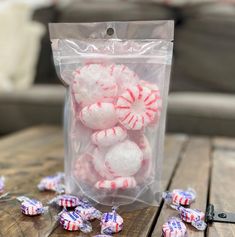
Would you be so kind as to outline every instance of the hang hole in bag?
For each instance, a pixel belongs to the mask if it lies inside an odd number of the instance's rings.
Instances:
[[[106,29],[108,30],[106,31],[107,35],[112,36],[114,33],[114,29],[110,27],[111,28]]]

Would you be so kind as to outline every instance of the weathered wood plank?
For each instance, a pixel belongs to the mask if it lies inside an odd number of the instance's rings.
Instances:
[[[234,203],[235,197],[234,187],[235,173],[235,151],[229,151],[216,149],[213,154],[213,164],[211,181],[210,202],[212,204],[214,204],[216,211],[235,212],[235,201]],[[208,229],[207,236],[214,237],[221,237],[228,236],[230,237],[235,236],[235,224],[212,223]]]
[[[34,128],[0,140],[0,145],[1,153],[0,155],[1,175],[5,175],[7,179],[6,184],[6,190],[11,192],[10,199],[0,202],[0,236],[22,236],[26,237],[39,236],[79,236],[86,236],[78,232],[70,233],[61,229],[55,221],[54,216],[59,211],[50,207],[50,212],[42,216],[34,217],[27,217],[21,214],[19,210],[19,204],[14,198],[19,195],[25,195],[39,199],[45,203],[54,196],[54,193],[41,193],[37,190],[36,185],[43,176],[55,173],[63,169],[63,149],[62,134],[60,129],[53,127],[42,127]],[[125,227],[123,231],[119,236],[146,236],[150,229],[158,208],[147,208],[140,211],[128,212],[120,210],[125,220]],[[186,138],[183,136],[169,136],[166,140],[166,160],[164,168],[164,180],[163,184],[166,186],[171,176]],[[93,223],[94,230],[91,236],[100,231],[99,222],[97,221]]]
[[[41,236],[49,236],[56,224],[54,217],[59,210],[52,209],[45,215],[34,217],[27,217],[20,213],[20,205],[14,198],[20,195],[25,195],[31,197],[37,198],[45,203],[53,197],[54,193],[50,192],[42,193],[38,191],[36,186],[42,177],[63,170],[63,137],[61,131],[61,129],[53,127],[44,127],[36,127],[7,137],[0,140],[0,162],[1,172],[0,174],[6,176],[6,188],[5,190],[10,192],[10,198],[0,202],[0,236],[24,237]]]
[[[213,147],[216,149],[235,150],[235,140],[234,138],[220,137],[214,137],[216,138],[212,139]]]
[[[175,169],[175,174],[170,185],[170,190],[177,188],[185,189],[190,187],[196,190],[197,194],[197,198],[195,203],[190,206],[193,208],[197,208],[205,211],[207,202],[208,186],[209,177],[210,159],[210,151],[211,147],[210,140],[206,138],[191,138],[183,154],[179,164],[176,170]],[[169,217],[177,215],[177,212],[168,207],[166,204],[164,204],[159,217],[152,236],[156,236],[157,237],[161,236],[162,226],[163,224]],[[187,225],[188,233],[189,236],[202,237],[204,236],[204,232],[200,232],[195,230],[189,225]]]
[[[152,207],[150,208],[146,208],[139,210],[130,212],[120,209],[119,211],[124,219],[124,227],[123,231],[115,236],[123,236],[121,237],[129,236],[134,237],[143,236],[147,236],[149,232],[154,221],[154,219],[158,209],[157,207]],[[163,188],[165,189],[170,179],[176,164],[178,160],[179,155],[187,139],[186,136],[180,135],[174,135],[170,136],[167,136],[165,146],[165,161],[163,167]],[[95,221],[92,225],[93,225],[93,232],[89,235],[85,235],[81,233],[71,233],[67,236],[77,237],[92,236],[100,233],[100,229],[99,222]],[[56,237],[62,237],[67,233],[60,227],[58,227],[51,236]]]

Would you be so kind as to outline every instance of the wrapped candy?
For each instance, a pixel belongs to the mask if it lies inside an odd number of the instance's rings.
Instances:
[[[205,214],[199,210],[197,209],[195,209],[185,208],[179,205],[171,205],[172,208],[178,210],[180,214],[180,218],[184,221],[191,224],[193,226],[197,229],[203,231],[205,230],[207,225],[204,221],[205,217]]]
[[[2,176],[0,178],[0,194],[4,192],[5,184],[5,178],[6,177]]]
[[[112,212],[108,212],[103,214],[102,216],[100,226],[101,224],[101,233],[104,234],[109,235],[120,232],[122,230],[123,226],[123,218],[119,215],[117,213],[115,209],[113,209]]]
[[[103,22],[97,23],[49,24],[54,62],[59,76],[67,88],[65,107],[65,156],[66,190],[75,194],[83,194],[97,203],[112,206],[129,204],[137,199],[141,202],[159,206],[160,196],[155,194],[160,192],[161,170],[163,156],[165,125],[167,97],[173,47],[173,21],[148,21],[146,22]]]
[[[95,237],[113,237],[110,235],[94,235],[96,236],[92,236]]]
[[[196,193],[194,189],[188,188],[187,190],[177,189],[175,189],[171,192],[168,191],[164,192],[163,192],[162,196],[166,203],[171,204],[187,206],[194,202],[196,198]]]
[[[75,213],[76,212],[85,220],[101,219],[102,213],[103,212],[101,212],[95,208],[87,201],[85,201],[81,202],[75,209]]]
[[[175,217],[170,217],[167,222],[163,224],[162,231],[162,235],[165,237],[187,237],[187,230],[185,225],[179,218]]]
[[[57,173],[56,175],[44,177],[40,182],[38,185],[38,189],[41,191],[49,190],[51,191],[62,192],[64,191],[63,188],[64,173]]]
[[[60,195],[52,199],[49,203],[50,204],[55,203],[60,206],[66,208],[71,207],[75,207],[79,205],[82,201],[82,200],[77,197],[73,195],[65,194],[61,195]]]
[[[59,221],[62,227],[66,230],[72,231],[76,231],[80,230],[84,233],[88,233],[92,231],[92,227],[90,223],[82,218],[77,212],[71,211],[63,211],[59,216]]]
[[[42,203],[39,201],[35,199],[31,199],[25,196],[20,196],[16,198],[18,199],[17,200],[21,202],[21,212],[26,215],[33,216],[42,214],[49,209],[47,208],[49,207],[44,207]]]

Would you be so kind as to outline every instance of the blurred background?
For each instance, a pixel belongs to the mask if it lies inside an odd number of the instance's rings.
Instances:
[[[82,22],[127,20],[158,20],[171,19],[175,20],[175,36],[174,53],[167,119],[167,132],[173,132],[195,134],[231,136],[235,136],[235,1],[179,0],[131,0],[21,0],[0,0],[0,135],[7,134],[37,124],[62,124],[62,115],[65,89],[57,77],[54,69],[48,31],[48,22]]]

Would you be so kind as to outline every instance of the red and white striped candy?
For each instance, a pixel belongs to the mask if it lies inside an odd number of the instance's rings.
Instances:
[[[143,153],[143,158],[140,170],[136,173],[135,177],[138,183],[142,183],[146,181],[146,179],[147,179],[153,175],[154,168],[153,167],[152,150],[149,142],[147,138],[144,134],[139,134],[138,137],[136,137],[137,133],[134,138],[133,136],[133,132],[129,134],[131,135],[130,136],[136,143],[140,148]]]
[[[182,209],[180,212],[180,216],[183,221],[190,223],[194,221],[204,220],[205,216],[205,214],[199,210],[195,209],[183,208]]]
[[[74,175],[78,181],[80,181],[88,183],[93,184],[102,177],[96,172],[96,171],[93,166],[93,161],[94,157],[91,154],[85,153],[81,155],[80,155],[76,161],[75,160],[74,169]]]
[[[111,103],[105,103],[99,102],[85,107],[80,111],[79,117],[82,123],[86,126],[92,129],[105,129],[110,128],[116,125],[118,121],[117,118],[115,111],[115,106]]]
[[[160,108],[162,105],[162,101],[160,97],[161,97],[160,93],[160,89],[159,88],[156,84],[147,82],[148,81],[140,80],[140,85],[144,87],[146,87],[152,91],[152,92],[156,94],[156,95],[158,98],[159,96],[158,101]]]
[[[158,101],[159,110],[158,110],[156,115],[154,119],[150,124],[151,125],[157,125],[160,118],[162,106],[162,99],[160,94],[160,90],[158,86],[155,84],[147,82],[148,81],[141,80],[140,83],[140,85],[146,87],[150,89],[152,93],[154,93],[158,99],[157,101]]]
[[[143,131],[138,130],[128,131],[129,139],[137,144],[142,151],[143,153],[143,159],[147,160],[152,158],[152,150],[149,142],[147,138],[144,134],[144,131]]]
[[[124,127],[117,126],[112,128],[106,129],[99,131],[93,133],[91,138],[93,143],[97,145],[102,147],[106,147],[111,146],[125,139],[127,135],[126,129],[122,128]]]
[[[110,180],[114,178],[114,175],[111,173],[109,171],[106,167],[104,163],[105,155],[107,149],[102,149],[98,147],[94,150],[93,157],[94,157],[93,161],[93,164],[94,168],[99,175],[104,178]]]
[[[114,77],[118,86],[118,95],[119,95],[124,92],[127,88],[130,88],[137,85],[139,81],[139,78],[137,74],[125,65],[117,65],[113,64],[108,67],[108,68],[110,72],[110,75]]]
[[[117,90],[118,88],[114,77],[110,73],[108,69],[105,65],[99,64],[88,64],[77,70],[74,73],[74,78],[72,88],[74,95],[76,101],[84,106],[92,104],[101,101],[112,102],[117,94]]]
[[[22,213],[26,215],[30,215],[31,216],[40,214],[44,212],[43,209],[44,211],[43,204],[41,202],[34,199],[28,199],[24,200],[21,204],[21,209]]]
[[[71,231],[75,231],[79,230],[81,225],[82,225],[83,221],[83,220],[76,212],[70,211],[72,212],[68,212],[64,211],[60,216],[60,223],[63,227],[65,229]]]
[[[178,205],[185,205],[185,206],[189,205],[193,202],[194,202],[196,198],[196,194],[194,190],[192,189],[183,190],[181,189],[174,189],[172,192],[172,203]]]
[[[180,219],[176,217],[171,217],[167,222],[163,224],[162,231],[162,235],[165,237],[186,237],[187,235],[187,230],[185,225]]]
[[[112,180],[104,180],[98,181],[95,185],[96,188],[99,189],[115,190],[120,189],[126,189],[135,188],[136,186],[136,181],[134,177],[119,177]]]
[[[116,105],[116,112],[120,123],[128,129],[139,130],[146,126],[153,121],[159,109],[158,100],[159,100],[155,93],[154,93],[149,89],[140,85],[127,89],[120,97],[119,95]]]
[[[59,206],[66,207],[74,207],[78,206],[81,201],[80,200],[78,197],[72,195],[64,194],[65,195],[61,195],[56,198],[56,202]]]
[[[117,144],[110,148],[107,152],[105,156],[105,166],[109,172],[115,176],[115,177],[122,176],[126,177],[131,176],[137,173],[141,166],[141,165],[143,158],[143,153],[137,145],[133,142],[129,140],[124,140],[126,141]]]

